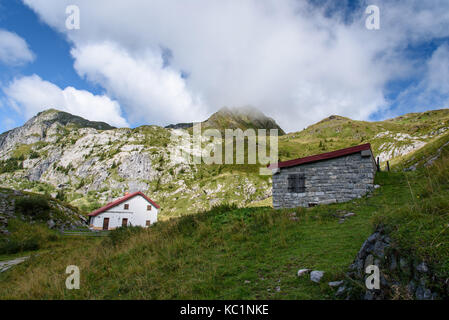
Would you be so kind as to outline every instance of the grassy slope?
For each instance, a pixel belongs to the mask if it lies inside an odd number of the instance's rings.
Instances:
[[[392,165],[396,170],[400,170],[412,167],[412,166],[421,167],[426,166],[430,159],[430,163],[435,159],[440,158],[442,149],[449,144],[449,132],[433,139],[427,144],[423,147],[410,154],[400,157],[396,158],[392,163]]]
[[[444,150],[445,159],[438,161],[433,169],[404,173],[379,173],[375,179],[381,186],[373,195],[347,203],[303,209],[276,211],[267,207],[235,209],[224,208],[159,223],[150,229],[139,232],[114,244],[110,239],[84,239],[58,242],[59,247],[35,257],[10,271],[0,274],[0,298],[100,299],[104,298],[133,299],[305,299],[333,299],[333,293],[326,281],[341,279],[363,242],[378,223],[385,223],[394,240],[394,245],[418,259],[424,259],[441,276],[448,276],[449,272],[448,191],[449,163],[446,150]],[[72,264],[78,265],[82,271],[81,290],[65,290],[65,267]],[[324,281],[320,284],[312,283],[307,277],[297,278],[296,273],[299,268],[312,268],[326,271]],[[340,225],[338,216],[349,211],[357,213]],[[294,210],[299,221],[289,219]]]
[[[302,131],[288,134],[279,138],[279,150],[281,161],[339,149],[365,143],[370,142],[372,146],[374,154],[378,154],[381,146],[385,143],[392,143],[397,146],[401,145],[401,141],[396,141],[389,136],[380,137],[376,137],[377,134],[388,131],[393,134],[398,133],[405,133],[414,136],[426,135],[440,128],[449,126],[449,109],[443,109],[417,113],[412,113],[396,118],[383,121],[373,122],[352,120],[341,116],[332,116],[306,128]]]

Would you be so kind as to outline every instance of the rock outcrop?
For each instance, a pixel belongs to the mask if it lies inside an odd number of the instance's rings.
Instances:
[[[346,274],[347,278],[339,287],[336,293],[337,297],[347,299],[381,300],[386,299],[409,299],[426,300],[443,299],[449,297],[449,284],[448,279],[439,279],[430,267],[425,262],[414,259],[412,255],[401,251],[396,248],[391,238],[385,233],[383,228],[379,227],[373,234],[369,236],[363,244],[354,261],[349,268],[349,272]],[[379,268],[379,289],[368,289],[365,282],[368,277],[372,275],[371,270],[366,274],[367,266],[373,265]]]
[[[9,234],[8,227],[8,221],[11,219],[19,219],[33,223],[37,221],[46,224],[50,229],[67,230],[87,226],[87,218],[81,214],[74,208],[64,205],[58,201],[53,199],[48,199],[42,196],[30,194],[15,190],[0,189],[0,234],[7,235]],[[33,208],[26,208],[31,214],[27,214],[21,211],[20,206],[21,201],[31,198],[34,199],[38,199],[45,204],[45,214],[38,216],[34,215]],[[26,202],[26,206],[32,206],[33,202]]]

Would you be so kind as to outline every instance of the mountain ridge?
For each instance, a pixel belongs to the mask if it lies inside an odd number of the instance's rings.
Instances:
[[[206,129],[211,128],[223,131],[226,129],[240,129],[244,130],[249,129],[278,129],[278,134],[283,135],[285,134],[284,130],[278,125],[274,119],[268,117],[255,107],[249,106],[242,107],[223,107],[216,111],[207,119],[201,122],[181,123],[165,126],[165,128],[172,129],[190,129],[194,124],[199,123]]]
[[[0,140],[0,185],[8,188],[52,195],[63,193],[65,201],[87,212],[91,211],[127,192],[142,191],[148,194],[162,206],[162,216],[173,216],[206,210],[220,203],[229,202],[244,206],[269,198],[271,194],[271,177],[259,175],[259,165],[213,165],[186,163],[170,157],[180,146],[172,140],[175,130],[152,125],[135,128],[119,128],[103,130],[70,122],[46,122],[48,118],[53,119],[55,110],[50,110],[30,119],[24,126],[13,129]],[[374,122],[358,121],[338,116],[331,116],[310,126],[304,130],[279,136],[279,161],[287,160],[335,150],[363,143],[370,142],[375,155],[380,157],[383,164],[387,159],[392,163],[404,156],[411,155],[422,147],[449,133],[449,110],[443,109],[404,116],[400,119]],[[201,150],[190,150],[194,154]]]

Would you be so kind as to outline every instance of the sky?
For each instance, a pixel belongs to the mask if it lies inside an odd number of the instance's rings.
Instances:
[[[286,132],[298,131],[326,117],[336,114],[358,120],[381,120],[408,113],[449,107],[449,0],[380,0],[376,1],[322,0],[156,0],[152,1],[130,0],[0,0],[0,133],[23,124],[38,112],[52,107],[96,121],[104,121],[118,127],[136,127],[144,124],[167,125],[173,123],[204,120],[221,107],[254,106],[277,121]],[[373,18],[373,11],[365,11],[371,4],[379,9],[379,28],[367,28],[365,20]],[[73,28],[73,11],[67,11],[68,6],[79,8],[79,28]]]

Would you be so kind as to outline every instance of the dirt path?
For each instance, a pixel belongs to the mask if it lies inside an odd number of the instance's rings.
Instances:
[[[28,256],[24,256],[26,257],[22,257],[7,261],[0,261],[0,273],[5,271],[9,269],[15,265],[19,264],[25,261],[30,257]]]

